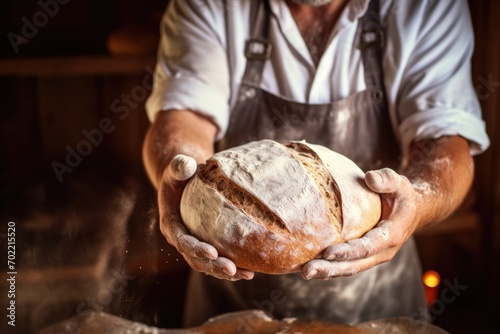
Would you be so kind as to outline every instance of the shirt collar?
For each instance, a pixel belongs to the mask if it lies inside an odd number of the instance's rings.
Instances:
[[[371,0],[349,0],[345,10],[349,12],[347,16],[350,21],[355,21],[364,15],[367,10],[368,5]],[[287,6],[284,0],[270,0],[270,7],[273,14],[278,18],[283,17],[284,6]]]
[[[357,20],[364,15],[368,8],[368,7],[370,0],[350,0],[348,5],[346,9],[350,12],[348,12],[348,17],[350,21],[355,21]]]
[[[270,0],[270,5],[271,11],[277,20],[278,25],[288,41],[309,64],[314,67],[313,61],[310,56],[309,51],[299,31],[287,5],[284,0]],[[359,18],[363,16],[367,10],[370,0],[349,0],[349,2],[341,15],[340,14],[339,21],[334,28],[335,32],[331,35],[331,39],[340,32],[358,22]],[[330,45],[331,40],[329,42]]]

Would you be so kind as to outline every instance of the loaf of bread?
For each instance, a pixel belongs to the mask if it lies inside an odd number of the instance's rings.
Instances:
[[[325,147],[304,142],[291,142],[285,145],[269,140],[253,142],[217,153],[204,164],[187,184],[181,200],[181,214],[183,221],[190,233],[199,239],[214,246],[221,256],[231,259],[238,267],[269,274],[282,274],[300,271],[303,264],[322,255],[323,250],[330,245],[360,237],[379,222],[381,211],[381,204],[379,195],[369,190],[365,184],[363,171],[350,159]]]

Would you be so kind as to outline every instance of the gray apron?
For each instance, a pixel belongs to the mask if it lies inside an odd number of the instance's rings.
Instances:
[[[229,129],[224,139],[219,144],[218,149],[224,149],[264,138],[285,142],[304,139],[311,143],[324,145],[351,158],[365,171],[385,167],[397,168],[400,151],[394,136],[387,105],[383,81],[382,60],[383,33],[380,29],[379,18],[372,13],[379,13],[379,0],[372,0],[366,15],[360,20],[356,40],[361,51],[367,89],[352,95],[345,99],[327,104],[311,105],[290,101],[282,97],[276,96],[259,88],[265,61],[269,58],[271,46],[269,39],[270,8],[267,1],[263,1],[258,12],[253,36],[246,44],[247,65],[234,109],[232,110]],[[190,277],[185,308],[185,325],[190,326],[198,325],[213,316],[232,311],[248,309],[261,309],[276,318],[291,317],[326,320],[352,324],[385,317],[408,316],[420,319],[427,319],[427,312],[421,278],[420,264],[413,239],[410,239],[392,260],[351,277],[340,277],[328,280],[302,280],[300,273],[287,275],[268,275],[257,273],[253,280],[232,282],[193,272]]]

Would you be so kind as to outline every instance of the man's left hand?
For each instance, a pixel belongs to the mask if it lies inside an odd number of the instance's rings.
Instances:
[[[361,238],[330,246],[325,249],[322,259],[312,260],[305,264],[301,271],[305,279],[327,279],[342,276],[351,276],[385,262],[390,261],[418,227],[418,214],[416,208],[416,193],[409,180],[405,177],[388,168],[378,170],[367,172],[365,178],[365,182],[370,189],[380,194],[382,205],[381,221]]]

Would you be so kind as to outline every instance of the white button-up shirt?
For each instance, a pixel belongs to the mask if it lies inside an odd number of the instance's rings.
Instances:
[[[476,93],[472,84],[470,60],[474,46],[473,33],[467,0],[416,1],[396,0],[381,0],[381,18],[385,33],[383,68],[389,109],[394,129],[404,151],[413,140],[459,134],[471,141],[471,154],[479,153],[490,146]],[[159,110],[186,109],[196,111],[209,117],[219,126],[218,139],[224,135],[246,64],[244,53],[245,42],[250,37],[258,0],[228,0],[224,9],[223,0],[171,0],[162,21],[160,43],[153,91],[146,104],[148,115],[152,122]],[[350,0],[336,23],[318,67],[314,62],[285,1],[281,0],[270,0],[272,15],[270,32],[273,49],[271,58],[265,65],[261,87],[274,94],[299,102],[314,104],[321,104],[343,99],[366,88],[360,51],[356,47],[355,37],[359,19],[366,13],[369,0]]]

